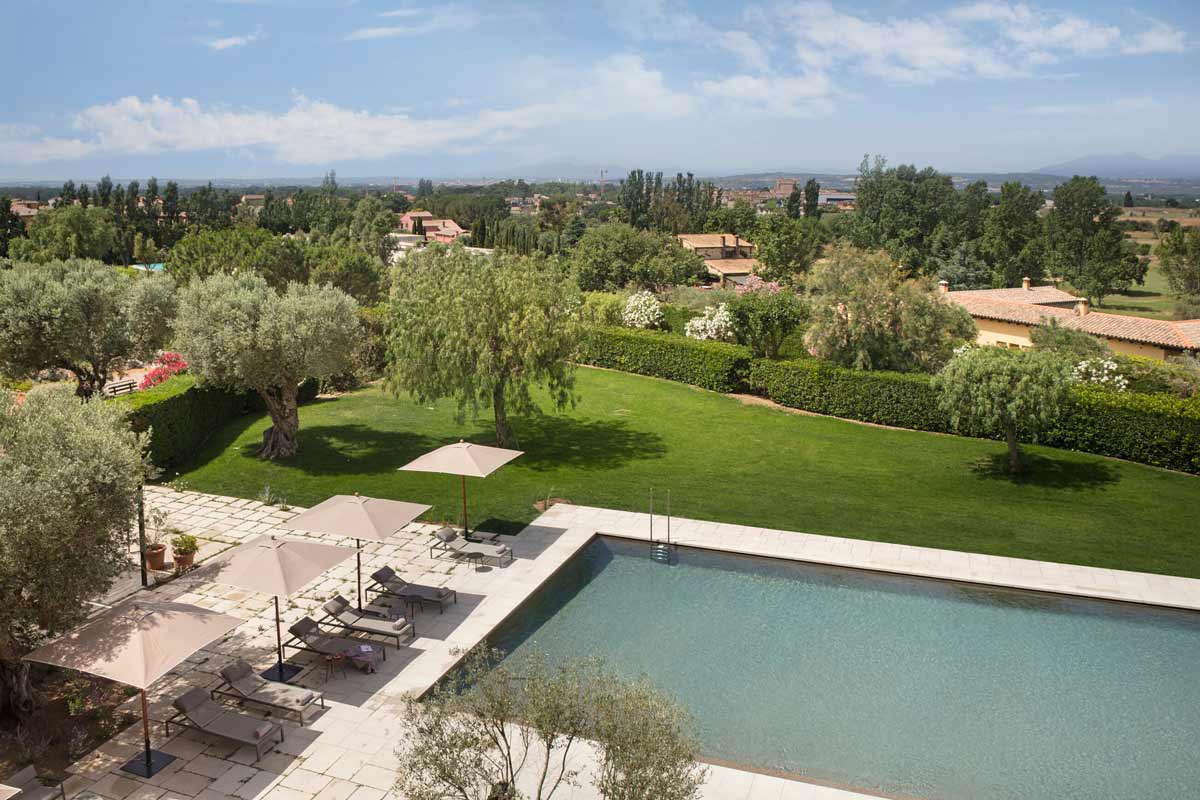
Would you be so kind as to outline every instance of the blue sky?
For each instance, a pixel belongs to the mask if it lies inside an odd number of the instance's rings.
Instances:
[[[1190,0],[1008,2],[1004,0],[913,0],[762,2],[597,1],[584,4],[456,0],[430,5],[378,0],[180,0],[169,2],[64,1],[9,4],[0,40],[10,70],[0,89],[0,180],[148,176],[185,178],[314,176],[332,168],[342,175],[488,176],[573,164],[723,174],[745,170],[851,170],[865,153],[957,171],[1020,171],[1093,153],[1133,151],[1149,156],[1200,151],[1200,2]]]

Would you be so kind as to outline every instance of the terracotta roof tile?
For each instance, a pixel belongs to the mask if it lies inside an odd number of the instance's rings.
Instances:
[[[1069,303],[1077,301],[1079,298],[1054,286],[1034,286],[1029,289],[1019,288],[988,289],[978,290],[960,290],[950,294],[963,297],[975,297],[1014,302],[1036,304],[1059,303]]]
[[[726,259],[705,259],[704,263],[710,272],[719,275],[749,274],[756,271],[759,263],[757,259],[751,258],[730,258]]]
[[[1191,320],[1178,322],[1096,312],[1079,315],[1073,309],[1001,300],[971,292],[949,292],[946,297],[962,306],[974,317],[1023,324],[1034,325],[1054,318],[1064,327],[1083,331],[1096,336],[1150,344],[1173,349],[1186,350],[1200,349],[1200,320]]]

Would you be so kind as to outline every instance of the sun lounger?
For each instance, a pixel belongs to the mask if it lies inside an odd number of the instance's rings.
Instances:
[[[254,747],[258,758],[275,743],[284,741],[283,727],[278,723],[231,711],[214,701],[205,689],[197,687],[188,691],[174,701],[175,713],[163,722],[169,737],[171,724],[233,742]]]
[[[387,620],[373,617],[357,612],[342,595],[337,595],[322,606],[326,615],[324,619],[349,631],[395,639],[396,647],[401,647],[402,638],[410,640],[415,639],[415,627],[404,616],[394,620]]]
[[[455,590],[443,587],[437,587],[410,583],[401,578],[392,568],[385,566],[370,575],[373,582],[370,588],[382,594],[392,595],[411,603],[419,603],[423,608],[426,603],[435,603],[441,613],[447,601],[457,603],[457,595]]]
[[[472,542],[460,537],[456,531],[446,526],[433,533],[430,548],[430,556],[435,557],[436,552],[443,552],[448,553],[456,557],[480,560],[487,557],[496,558],[498,565],[502,566],[506,557],[510,563],[513,559],[512,549],[507,545],[496,545],[477,542]]]
[[[13,798],[17,800],[53,800],[57,798],[65,800],[65,791],[61,783],[51,786],[45,785],[39,777],[34,766],[30,765],[8,778],[0,786],[0,798]]]
[[[265,707],[279,714],[295,714],[299,723],[304,724],[304,713],[316,703],[325,708],[323,694],[306,688],[263,679],[245,661],[239,661],[220,670],[222,683],[210,691],[213,698],[224,697]]]
[[[374,671],[376,662],[381,659],[386,660],[386,651],[382,648],[375,649],[362,640],[332,635],[321,629],[320,625],[310,617],[306,617],[289,627],[289,631],[294,637],[283,646],[324,656],[346,656],[357,667],[366,672]]]

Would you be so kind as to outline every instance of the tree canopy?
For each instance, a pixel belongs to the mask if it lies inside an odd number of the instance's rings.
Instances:
[[[347,369],[360,331],[356,302],[340,289],[289,282],[283,291],[275,291],[258,272],[230,275],[219,273],[191,283],[182,291],[176,327],[175,346],[187,362],[190,371],[204,381],[237,390],[253,390],[262,397],[273,424],[264,433],[259,455],[265,458],[286,458],[297,453],[299,424],[297,386],[307,378],[326,378]]]
[[[760,217],[749,239],[757,246],[756,255],[760,263],[759,273],[766,281],[775,281],[792,285],[796,283],[799,275],[806,272],[820,252],[824,242],[824,230],[814,217],[793,219],[784,214],[774,213]]]
[[[147,358],[166,342],[175,309],[174,283],[169,276],[157,275],[130,277],[109,266],[94,261],[72,260],[35,264],[16,262],[10,270],[0,271],[0,368],[11,375],[29,375],[48,368],[68,369],[77,379],[79,393],[86,396],[101,390],[115,371],[131,358]]]
[[[481,406],[490,406],[494,414],[497,445],[511,442],[510,413],[526,414],[538,411],[530,389],[538,383],[547,385],[553,402],[559,409],[573,401],[574,370],[570,362],[576,351],[581,330],[578,312],[581,302],[572,281],[554,265],[543,260],[500,254],[490,258],[474,255],[459,247],[432,246],[407,258],[396,268],[390,305],[389,386],[395,394],[408,393],[423,403],[450,396],[457,401],[460,415],[478,415]]]
[[[1194,308],[1200,305],[1200,227],[1184,228],[1180,227],[1165,236],[1160,242],[1157,248],[1161,269],[1172,292],[1177,297],[1177,304],[1183,308]]]
[[[86,602],[105,592],[127,563],[127,538],[135,518],[138,492],[146,471],[144,435],[131,432],[124,406],[97,401],[81,403],[67,385],[36,385],[19,404],[12,395],[0,390],[0,545],[0,715],[10,711],[22,716],[33,709],[28,684],[28,665],[17,660],[47,636],[57,635],[83,619],[90,608]]]
[[[272,287],[280,288],[292,281],[305,282],[307,278],[303,245],[299,241],[275,235],[263,229],[239,225],[218,229],[195,229],[188,232],[168,254],[164,267],[181,285],[219,273],[239,273],[251,271],[262,275]]]
[[[977,332],[974,322],[964,309],[945,300],[924,281],[908,279],[885,252],[867,252],[841,244],[811,270],[807,285],[811,292],[812,322],[805,341],[816,355],[840,365],[860,369],[934,372],[949,360],[955,345],[974,340]]]
[[[624,223],[610,223],[587,229],[571,252],[568,261],[581,289],[587,291],[616,289],[631,285],[640,288],[653,289],[664,286],[689,283],[704,273],[703,259],[682,247],[673,236],[637,230]]]
[[[29,223],[28,237],[10,240],[9,255],[15,260],[42,262],[77,258],[101,260],[109,258],[117,243],[117,229],[112,212],[104,208],[66,205],[40,211]]]
[[[1016,350],[998,347],[972,347],[957,355],[935,376],[934,385],[939,392],[939,405],[957,430],[975,435],[998,435],[1004,437],[1008,450],[1008,470],[1014,473],[1022,471],[1019,443],[1022,438],[1034,440],[1057,419],[1070,377],[1070,367],[1060,354],[1043,350]]]
[[[1048,261],[1055,273],[1062,276],[1078,291],[1100,305],[1105,295],[1126,290],[1133,282],[1142,283],[1148,268],[1148,262],[1139,259],[1131,242],[1127,241],[1116,221],[1121,211],[1109,202],[1103,185],[1094,177],[1086,178],[1077,176],[1056,187],[1053,195],[1055,204],[1046,220]]]
[[[1019,182],[1007,182],[1002,185],[998,204],[989,208],[985,214],[980,245],[981,254],[991,268],[996,283],[1003,288],[1019,286],[1025,276],[1037,281],[1044,276],[1044,247],[1043,224],[1037,213],[1045,203],[1042,194]]]

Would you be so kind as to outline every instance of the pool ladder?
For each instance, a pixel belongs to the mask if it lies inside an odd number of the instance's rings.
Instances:
[[[654,519],[653,488],[650,492],[650,539],[652,560],[664,564],[670,565],[676,561],[676,546],[671,542],[670,521],[670,492],[667,493],[666,536],[665,540],[656,540],[654,536]]]

